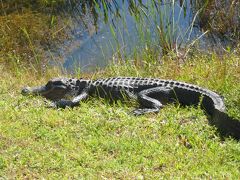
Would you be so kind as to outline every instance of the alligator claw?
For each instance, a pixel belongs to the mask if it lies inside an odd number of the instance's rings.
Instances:
[[[136,109],[132,111],[132,114],[136,116],[139,116],[144,114],[145,112],[144,113],[143,109]]]
[[[134,109],[136,110],[132,111],[133,115],[138,116],[148,113],[155,113],[159,112],[159,109],[152,109],[146,108],[144,109]]]
[[[57,106],[55,102],[47,102],[49,101],[45,102],[46,103],[46,107],[49,108],[55,108],[53,109],[57,108]]]
[[[46,102],[46,107],[49,108],[63,108],[63,109],[67,107],[73,107],[73,102],[70,100],[65,100],[63,99],[58,101],[52,102],[46,101],[45,104]]]

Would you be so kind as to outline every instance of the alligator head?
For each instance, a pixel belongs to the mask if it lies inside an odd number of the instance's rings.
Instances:
[[[57,100],[71,96],[76,96],[80,89],[80,80],[76,79],[64,78],[55,78],[50,80],[49,80],[46,85],[42,86],[34,87],[26,87],[22,89],[22,95],[38,95],[42,96],[46,98],[54,101]]]

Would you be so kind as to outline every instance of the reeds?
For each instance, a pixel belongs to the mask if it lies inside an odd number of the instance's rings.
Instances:
[[[234,42],[231,44],[236,44],[236,42],[239,42],[240,38],[240,2],[237,0],[231,0],[227,1],[223,0],[216,1],[210,0],[197,0],[192,2],[193,4],[193,9],[196,11],[200,11],[200,15],[197,22],[200,27],[206,30],[209,30],[212,36],[216,36],[222,40],[223,41],[229,41]]]
[[[74,22],[82,21],[82,14],[90,13],[91,23],[95,26],[95,30],[98,31],[98,23],[102,20],[109,24],[114,42],[109,42],[109,46],[114,53],[114,59],[120,60],[133,59],[137,61],[146,61],[154,64],[162,59],[166,56],[170,56],[175,60],[183,62],[192,50],[196,50],[199,48],[197,45],[200,39],[208,32],[216,34],[223,39],[231,39],[238,45],[240,37],[239,18],[239,2],[235,0],[228,1],[228,3],[221,1],[216,2],[208,0],[201,1],[181,0],[153,0],[149,1],[133,0],[121,1],[127,5],[127,9],[121,13],[121,9],[120,2],[115,0],[111,1],[103,0],[85,0],[81,1],[73,0],[39,0],[35,1],[27,0],[16,0],[12,1],[0,0],[0,26],[0,30],[3,35],[1,37],[0,52],[5,58],[7,54],[13,55],[12,50],[15,50],[19,61],[25,61],[29,62],[29,55],[33,64],[39,61],[47,61],[39,53],[46,53],[57,47],[53,44],[58,42],[60,47],[72,32]],[[129,49],[129,44],[131,34],[126,22],[125,14],[127,10],[135,21],[136,35],[136,43],[135,48]],[[188,25],[181,25],[189,15],[190,11],[194,12]],[[115,21],[123,21],[123,28],[116,27]],[[194,31],[196,30],[195,25],[203,32],[195,36]],[[103,56],[107,49],[102,49]],[[68,24],[68,16],[72,22]],[[84,22],[86,27],[88,22]],[[143,62],[135,62],[140,64]]]
[[[183,21],[185,24],[189,15],[190,7],[187,11],[185,5],[190,2],[184,1],[186,0],[180,2],[173,0],[169,1],[165,0],[162,1],[149,1],[145,4],[136,3],[135,5],[138,9],[137,13],[132,14],[136,26],[138,39],[137,41],[136,48],[133,52],[139,51],[145,57],[148,62],[155,62],[165,56],[173,56],[175,59],[183,61],[187,56],[190,50],[202,36],[206,34],[206,32],[193,37],[194,26],[198,13],[197,13],[192,17],[190,22],[186,25],[182,25]],[[112,32],[112,36],[116,37],[116,32]],[[143,59],[140,57],[135,57],[135,59]],[[123,31],[128,31],[127,27]],[[115,31],[118,31],[117,27]],[[116,50],[119,51],[119,49]]]

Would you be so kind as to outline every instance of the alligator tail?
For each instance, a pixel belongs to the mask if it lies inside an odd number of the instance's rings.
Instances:
[[[226,113],[226,109],[223,98],[221,96],[214,92],[208,90],[208,94],[211,99],[212,99],[214,108],[213,107],[214,111],[210,110],[208,114],[212,117],[211,118],[210,123],[215,126],[216,126],[218,130],[223,137],[227,137],[230,136],[238,140],[240,140],[240,120],[235,119],[231,117]]]
[[[221,135],[225,137],[228,136],[230,136],[238,140],[240,140],[240,120],[238,120],[228,116],[226,113],[221,111],[217,109],[215,109],[215,111],[213,115],[212,116],[212,120],[211,120],[214,126],[215,125],[217,127]]]

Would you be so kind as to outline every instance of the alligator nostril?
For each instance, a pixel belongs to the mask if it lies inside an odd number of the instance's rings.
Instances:
[[[27,95],[29,92],[29,87],[26,87],[22,89],[21,94],[23,95]]]

